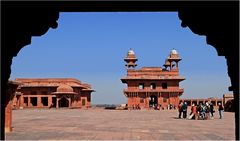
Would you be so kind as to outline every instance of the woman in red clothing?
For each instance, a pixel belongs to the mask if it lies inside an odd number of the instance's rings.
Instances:
[[[189,117],[189,119],[197,119],[197,108],[193,102],[191,109],[191,113]]]
[[[181,101],[178,106],[179,116],[180,119],[183,111],[182,110],[182,108],[183,102]]]

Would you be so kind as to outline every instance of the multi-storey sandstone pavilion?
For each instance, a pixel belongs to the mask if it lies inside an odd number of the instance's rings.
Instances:
[[[137,65],[136,63],[137,59],[133,50],[131,48],[127,54],[126,58],[124,60],[126,63],[127,72],[127,76],[121,79],[122,82],[127,84],[127,89],[124,90],[124,94],[128,99],[128,107],[138,106],[142,109],[158,106],[164,108],[165,108],[169,105],[177,106],[179,102],[179,98],[183,93],[183,89],[179,87],[179,82],[180,82],[186,79],[183,77],[179,76],[179,62],[181,59],[179,55],[175,49],[172,50],[166,60],[163,68],[159,67],[143,67],[138,70],[134,69]]]
[[[18,78],[14,80],[20,84],[13,100],[13,105],[15,108],[26,107],[24,108],[34,107],[38,108],[49,107],[54,107],[58,108],[62,107],[77,108],[85,107],[87,108],[91,106],[90,101],[91,103],[91,93],[95,90],[92,90],[90,85],[81,83],[79,80],[71,78]]]

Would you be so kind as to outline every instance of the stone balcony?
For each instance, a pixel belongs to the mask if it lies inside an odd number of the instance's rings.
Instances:
[[[183,93],[184,91],[184,89],[180,89],[182,88],[178,89],[124,89],[123,91],[124,93],[131,92],[176,92]]]

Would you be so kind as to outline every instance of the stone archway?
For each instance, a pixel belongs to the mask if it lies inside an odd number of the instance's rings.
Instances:
[[[155,95],[151,95],[149,98],[149,107],[156,107],[158,104],[158,97]]]
[[[69,100],[64,96],[60,98],[58,104],[59,104],[58,107],[60,108],[65,107],[69,107]]]
[[[167,1],[159,2],[149,1],[151,2],[118,1],[111,3],[106,1],[104,2],[99,1],[95,2],[51,2],[13,2],[1,1],[2,15],[2,44],[1,51],[5,53],[2,54],[2,74],[2,85],[1,106],[1,111],[5,112],[5,107],[8,102],[6,96],[7,84],[10,76],[12,60],[14,56],[17,56],[18,52],[25,46],[31,43],[31,36],[40,36],[46,33],[49,28],[56,28],[58,16],[60,11],[66,12],[75,11],[81,12],[88,11],[178,11],[179,17],[182,21],[182,27],[188,27],[196,34],[206,36],[207,44],[212,45],[216,50],[219,56],[225,56],[228,67],[228,74],[231,80],[231,85],[228,89],[234,93],[234,107],[238,107],[235,109],[235,123],[236,129],[235,131],[236,139],[239,139],[239,86],[239,63],[235,62],[240,60],[238,57],[239,53],[239,1],[223,2],[165,2]],[[1,139],[4,139],[4,126],[1,126]],[[1,125],[4,125],[4,115],[2,113],[1,118]]]

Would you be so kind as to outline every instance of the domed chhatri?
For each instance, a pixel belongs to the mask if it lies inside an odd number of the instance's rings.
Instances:
[[[171,51],[171,54],[178,54],[176,49],[173,48]]]
[[[138,60],[135,55],[134,51],[130,48],[130,49],[127,54],[127,55],[124,60],[126,63],[126,65],[124,65],[128,68],[126,69],[135,68],[137,65],[135,62]]]
[[[73,88],[70,86],[66,84],[61,84],[61,85],[57,87],[57,92],[73,92]]]
[[[171,71],[172,69],[175,65],[177,70],[179,66],[178,62],[182,60],[180,57],[180,56],[177,51],[177,50],[173,48],[170,52],[170,54],[167,58],[167,61],[170,62],[170,65],[166,65],[166,62],[164,65],[166,70],[169,66]]]

